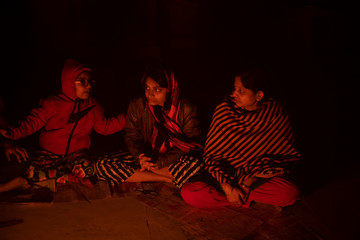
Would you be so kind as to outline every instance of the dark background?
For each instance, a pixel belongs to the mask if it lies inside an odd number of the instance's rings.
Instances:
[[[146,63],[160,60],[172,66],[181,83],[183,94],[197,105],[205,136],[215,106],[231,88],[233,81],[228,70],[234,66],[259,65],[267,69],[273,97],[279,100],[286,108],[293,124],[298,148],[302,154],[302,162],[299,168],[299,176],[305,190],[312,190],[345,172],[355,164],[355,159],[346,156],[344,140],[345,113],[356,78],[357,57],[355,50],[357,22],[354,7],[343,1],[276,1],[159,0],[117,1],[97,0],[3,0],[1,4],[2,55],[1,95],[5,101],[7,117],[12,124],[25,117],[31,109],[37,106],[39,99],[59,92],[61,68],[66,58],[74,57],[94,68],[97,82],[95,96],[105,109],[107,117],[126,111],[130,98],[141,91],[139,80]],[[94,133],[93,151],[98,152],[110,151],[121,146],[122,132],[105,138]],[[32,149],[36,140],[36,135],[18,142]]]

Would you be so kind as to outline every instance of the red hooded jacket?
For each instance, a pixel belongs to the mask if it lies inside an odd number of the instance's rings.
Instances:
[[[126,122],[124,114],[119,114],[117,117],[106,119],[103,114],[103,108],[91,97],[85,100],[78,100],[75,94],[75,80],[80,73],[84,71],[92,71],[92,70],[73,60],[70,59],[65,62],[62,72],[61,80],[62,86],[62,94],[47,98],[40,101],[40,107],[32,110],[29,116],[24,120],[19,122],[19,126],[9,128],[9,138],[15,140],[25,137],[34,133],[41,129],[41,133],[39,139],[40,146],[44,149],[53,153],[60,155],[73,152],[82,149],[89,149],[91,142],[90,136],[93,130],[100,134],[105,135],[116,133],[124,128]]]

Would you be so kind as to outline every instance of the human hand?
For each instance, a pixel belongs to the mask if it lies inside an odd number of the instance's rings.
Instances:
[[[151,158],[146,156],[144,155],[146,154],[140,154],[139,156],[139,160],[141,168],[140,171],[146,171],[144,170],[150,171],[154,169],[157,169],[158,168],[157,165],[151,162]]]
[[[265,172],[263,172],[261,173],[256,175],[256,177],[261,178],[271,178],[277,176],[281,176],[285,174],[285,172],[283,168],[272,168],[274,169],[270,169]]]
[[[18,177],[14,179],[9,182],[14,188],[18,188],[20,187],[25,188],[29,188],[30,186],[30,185],[27,180],[21,177]]]
[[[9,162],[11,159],[11,155],[15,155],[16,158],[19,163],[20,163],[23,161],[21,160],[26,161],[28,158],[29,157],[27,152],[24,148],[18,147],[10,143],[5,143],[4,145],[4,149],[6,157],[8,160]]]
[[[241,189],[233,187],[228,184],[224,183],[226,184],[221,184],[222,187],[224,191],[226,197],[228,201],[232,203],[232,204],[241,205],[245,203],[247,199],[250,192],[250,188],[244,187],[241,188]]]
[[[9,138],[8,131],[4,129],[0,129],[0,134],[6,138]]]
[[[30,185],[27,180],[21,177],[18,177],[8,182],[5,187],[5,190],[9,191],[13,189],[20,188],[29,188],[30,186]]]

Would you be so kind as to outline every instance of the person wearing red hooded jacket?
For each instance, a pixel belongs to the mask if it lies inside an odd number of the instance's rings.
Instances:
[[[125,126],[126,120],[124,114],[120,114],[116,117],[110,118],[105,118],[103,108],[89,95],[94,85],[93,74],[92,69],[72,59],[69,59],[65,61],[61,77],[62,90],[61,94],[42,99],[38,108],[32,110],[30,114],[16,126],[9,127],[7,130],[1,129],[0,133],[4,136],[10,139],[15,140],[31,135],[40,130],[39,143],[42,150],[35,152],[32,157],[32,163],[28,171],[28,178],[34,181],[42,181],[50,179],[55,179],[57,183],[74,182],[81,182],[85,184],[84,180],[94,174],[94,168],[90,160],[89,154],[89,150],[91,142],[91,134],[94,130],[98,133],[104,135],[112,134],[122,130]]]

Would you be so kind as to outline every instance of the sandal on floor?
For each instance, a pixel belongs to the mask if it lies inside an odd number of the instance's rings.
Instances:
[[[142,182],[140,185],[141,187],[137,189],[139,191],[145,194],[150,194],[155,196],[159,194],[158,193],[155,188],[154,184],[149,182]]]

